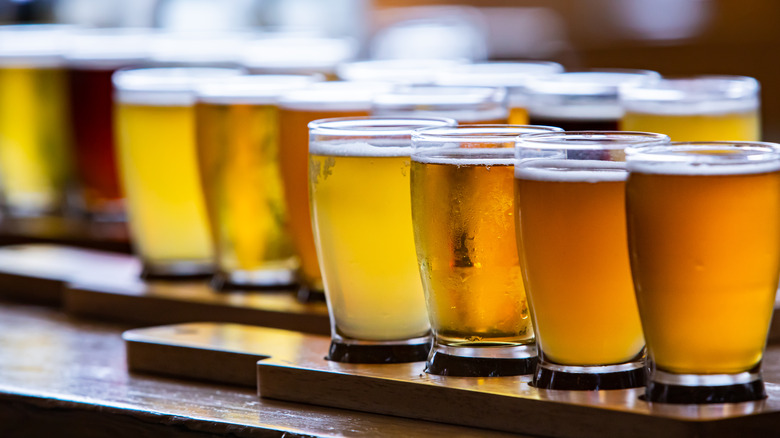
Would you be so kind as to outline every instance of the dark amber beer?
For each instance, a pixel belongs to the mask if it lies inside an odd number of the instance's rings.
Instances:
[[[640,144],[664,144],[669,138],[659,134],[590,131],[536,134],[520,137],[517,147],[518,161],[515,168],[515,207],[517,211],[518,247],[541,360],[533,382],[538,386],[551,389],[603,389],[639,386],[643,384],[642,356],[644,341],[632,283],[625,224],[624,195],[626,173],[623,150],[626,146]]]
[[[651,400],[678,403],[733,402],[762,398],[764,393],[760,367],[774,305],[780,264],[780,145],[763,143],[715,142],[711,143],[676,143],[672,146],[630,149],[628,163],[630,174],[627,185],[627,211],[630,252],[638,303],[647,342],[650,372],[647,394]]]

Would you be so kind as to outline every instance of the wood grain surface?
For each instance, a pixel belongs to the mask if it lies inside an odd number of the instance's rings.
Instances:
[[[0,434],[3,438],[63,436],[127,438],[148,437],[293,437],[306,436],[427,437],[431,436],[498,437],[510,435],[486,430],[277,401],[257,399],[256,390],[158,377],[128,372],[121,333],[130,326],[81,321],[48,308],[0,302]]]

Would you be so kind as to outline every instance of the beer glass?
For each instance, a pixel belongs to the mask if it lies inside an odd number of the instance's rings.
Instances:
[[[376,93],[390,89],[392,85],[387,83],[365,82],[326,82],[313,85],[309,89],[290,92],[282,96],[279,101],[279,125],[280,143],[279,158],[284,198],[288,213],[289,233],[300,262],[299,281],[301,285],[300,297],[304,300],[322,298],[323,286],[312,233],[308,183],[308,156],[309,138],[308,123],[318,119],[338,117],[368,116],[372,98]]]
[[[623,113],[619,98],[619,89],[624,86],[656,82],[661,77],[658,73],[646,70],[602,69],[597,70],[566,72],[539,78],[530,79],[526,85],[529,119],[529,124],[557,126],[569,131],[586,130],[617,130]]]
[[[630,271],[625,216],[625,180],[627,175],[623,149],[628,146],[669,143],[668,137],[662,134],[604,131],[528,134],[519,138],[516,150],[518,160],[515,166],[515,204],[517,211],[517,244],[536,336],[539,360],[532,384],[540,388],[581,390],[617,389],[644,385],[644,341]]]
[[[523,133],[561,131],[553,127],[501,125],[463,125],[456,127],[439,127],[416,130],[412,137],[413,145],[411,176],[412,217],[418,261],[434,342],[425,370],[431,374],[464,376],[493,376],[531,374],[536,366],[536,349],[531,319],[526,302],[516,244],[513,199],[515,138]]]
[[[133,246],[144,264],[143,275],[147,277],[173,277],[211,274],[213,270],[213,250],[198,170],[195,137],[194,87],[205,82],[215,81],[240,74],[241,70],[210,68],[149,68],[143,69],[120,70],[113,75],[116,105],[114,117],[118,158]]]
[[[564,68],[558,63],[543,61],[524,61],[522,62],[494,62],[458,65],[442,72],[436,77],[435,84],[447,86],[478,86],[503,87],[507,89],[509,116],[508,123],[518,125],[528,124],[527,97],[525,85],[528,80],[535,77],[543,77],[562,72]]]
[[[216,252],[217,272],[212,283],[217,288],[252,288],[290,285],[295,283],[295,273],[298,265],[286,229],[287,216],[283,198],[278,162],[279,146],[278,108],[274,105],[281,94],[308,86],[322,76],[284,75],[256,75],[235,77],[197,87],[198,101],[196,108],[196,140],[201,182]]]
[[[439,73],[455,66],[465,64],[463,60],[437,59],[388,59],[384,60],[375,60],[348,62],[340,64],[337,68],[337,74],[340,79],[350,81],[380,81],[411,85],[430,85],[434,83],[436,78]]]
[[[506,92],[505,88],[489,87],[421,86],[400,86],[389,92],[379,94],[373,98],[372,109],[372,115],[390,117],[396,116],[409,117],[446,117],[455,119],[460,123],[471,123],[502,124],[507,122],[508,113],[506,99]]]
[[[646,394],[648,401],[671,403],[715,403],[748,401],[765,397],[760,368],[775,300],[780,262],[780,144],[753,142],[692,142],[627,150],[628,180],[626,186],[626,200],[629,246],[633,276],[642,324],[647,342],[649,373]]]
[[[365,117],[317,120],[310,124],[309,162],[312,221],[318,258],[321,266],[330,317],[332,337],[328,358],[333,361],[359,363],[382,363],[423,361],[430,351],[430,329],[415,254],[409,185],[410,172],[411,134],[414,129],[432,126],[454,126],[456,121],[445,119],[380,118]]]
[[[67,70],[67,81],[69,96],[75,170],[79,185],[80,194],[78,203],[81,210],[97,220],[124,220],[124,205],[120,189],[114,148],[112,83],[111,76],[117,69],[141,64],[147,61],[152,37],[150,32],[138,29],[92,29],[78,31],[73,37],[72,46],[66,54]]]
[[[62,213],[67,208],[67,193],[72,181],[72,171],[70,150],[71,134],[67,116],[68,105],[66,75],[63,57],[73,28],[60,25],[11,25],[0,27],[0,184],[4,211],[13,216],[37,216],[54,213]]]
[[[242,48],[239,62],[253,74],[323,74],[329,79],[336,79],[336,66],[340,63],[351,60],[357,55],[358,47],[357,42],[349,38],[335,38],[304,36],[281,33],[269,33],[264,36],[250,40]]]
[[[625,112],[621,121],[621,129],[658,132],[662,132],[670,136],[673,141],[705,141],[718,140],[741,141],[760,141],[760,120],[759,83],[754,78],[735,76],[698,76],[689,78],[675,78],[663,79],[656,83],[624,88],[620,94]]]

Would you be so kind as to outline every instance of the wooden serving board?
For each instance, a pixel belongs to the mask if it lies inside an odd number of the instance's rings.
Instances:
[[[43,217],[19,218],[3,217],[0,223],[0,246],[36,243],[44,243],[71,246],[130,254],[132,251],[126,222],[97,222],[78,217],[45,216]]]
[[[246,325],[218,323],[190,323],[129,330],[123,333],[127,355],[128,366],[131,371],[156,373],[179,377],[252,387],[257,387],[256,361],[272,357],[287,360],[295,360],[300,353],[304,341],[319,350],[328,348],[329,337],[306,336],[301,333]]]
[[[210,288],[207,281],[144,281],[140,279],[141,263],[134,257],[129,255],[44,244],[31,244],[5,247],[0,247],[0,297],[11,300],[49,304],[63,307],[65,311],[74,315],[96,319],[147,325],[154,325],[201,321],[212,321],[251,324],[318,334],[329,334],[328,314],[325,303],[300,303],[292,290],[249,292],[240,291],[220,292]]]
[[[305,348],[293,359],[272,358],[258,362],[258,392],[261,397],[462,425],[525,434],[556,437],[605,437],[616,436],[677,438],[676,437],[780,436],[780,385],[767,384],[768,399],[757,402],[711,405],[674,405],[644,402],[639,398],[644,389],[600,391],[564,391],[542,390],[529,386],[530,376],[481,378],[447,377],[424,374],[424,363],[381,365],[340,364],[323,360],[327,347],[312,342],[311,348]]]

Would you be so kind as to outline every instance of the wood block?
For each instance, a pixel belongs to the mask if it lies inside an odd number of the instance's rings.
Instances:
[[[70,246],[130,254],[132,251],[126,222],[97,222],[75,217],[68,217],[46,216],[47,217],[18,218],[4,217],[0,223],[0,245],[12,245],[36,243],[44,243]]]
[[[272,358],[258,362],[258,390],[261,397],[462,425],[526,434],[557,437],[593,437],[616,436],[649,437],[663,436],[667,438],[688,437],[777,436],[780,432],[780,385],[767,384],[768,399],[756,402],[712,405],[674,405],[644,402],[639,398],[644,388],[603,391],[564,391],[542,390],[529,386],[530,376],[512,377],[474,378],[433,376],[424,373],[424,363],[381,365],[342,364],[323,360],[327,347],[319,343],[312,343],[311,348],[303,348],[295,360]]]
[[[189,323],[130,330],[123,333],[127,354],[128,367],[132,371],[148,372],[186,378],[252,387],[257,385],[256,362],[271,356],[288,360],[294,360],[306,338],[309,345],[319,340],[318,347],[327,349],[329,337],[306,336],[296,332],[245,325],[217,323]]]

